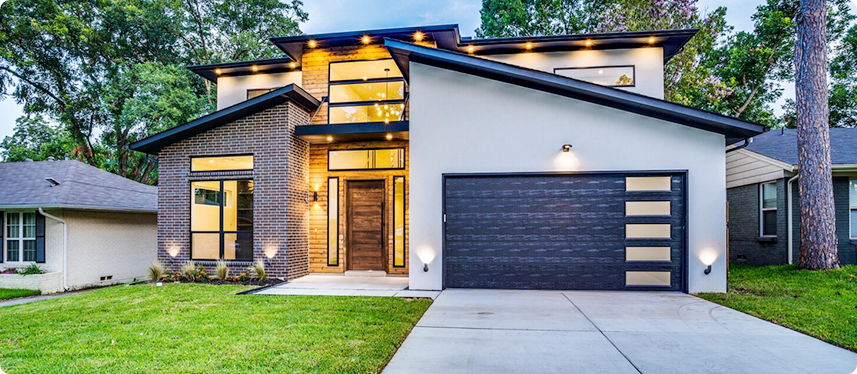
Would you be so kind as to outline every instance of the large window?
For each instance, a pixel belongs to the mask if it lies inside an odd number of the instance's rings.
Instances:
[[[605,86],[614,87],[630,87],[635,85],[635,66],[603,66],[601,67],[586,67],[556,68],[554,71],[555,74]]]
[[[771,182],[769,183],[764,183],[760,185],[760,224],[761,236],[766,237],[775,237],[777,234],[777,182]]]
[[[10,262],[32,262],[36,261],[36,212],[10,212],[6,214],[6,260]]]
[[[327,230],[328,242],[328,260],[327,262],[329,266],[339,266],[339,261],[338,253],[339,245],[339,183],[339,179],[335,177],[328,178],[328,224]]]
[[[191,183],[191,252],[193,260],[225,260],[252,261],[253,257],[253,180],[226,180],[224,181],[199,181]]]
[[[394,227],[393,254],[393,267],[405,267],[405,213],[406,209],[405,196],[405,176],[395,176],[393,179],[394,192],[393,215]]]
[[[332,171],[352,170],[403,169],[405,166],[405,150],[402,148],[394,148],[390,149],[374,149],[352,150],[332,150],[328,152],[329,160],[329,164],[328,169]]]
[[[857,179],[851,179],[849,187],[850,195],[849,203],[850,217],[850,238],[857,239]]]
[[[404,78],[392,59],[338,62],[330,64],[329,97],[329,124],[352,123],[383,122],[387,123],[402,120],[405,107],[406,91]]]
[[[197,172],[202,171],[226,171],[249,170],[253,169],[253,155],[235,155],[233,156],[196,157],[191,158],[191,171]]]

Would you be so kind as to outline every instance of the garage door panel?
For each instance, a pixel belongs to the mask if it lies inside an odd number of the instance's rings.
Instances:
[[[681,289],[686,224],[683,174],[669,175],[669,191],[626,191],[626,176],[620,173],[594,174],[545,175],[461,176],[445,178],[444,199],[444,278],[446,287],[548,289]],[[669,216],[626,216],[626,201],[652,201],[669,202]],[[668,253],[668,261],[626,261],[626,247],[659,247],[657,259]],[[633,233],[644,236],[652,234],[656,237],[626,238]]]

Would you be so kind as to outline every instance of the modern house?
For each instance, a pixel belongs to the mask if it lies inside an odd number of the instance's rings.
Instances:
[[[271,42],[286,54],[282,58],[189,67],[218,87],[217,112],[134,143],[132,149],[159,157],[159,259],[175,268],[188,259],[205,265],[221,258],[239,267],[263,258],[271,275],[291,279],[313,273],[379,272],[409,277],[411,290],[437,290],[449,287],[494,288],[726,291],[726,184],[724,147],[766,131],[766,127],[664,101],[664,66],[697,31],[682,30],[479,40],[460,37],[457,24],[272,38]]]
[[[798,262],[800,243],[800,225],[798,151],[796,130],[780,129],[757,136],[745,147],[736,147],[728,152],[726,165],[729,208],[729,255],[731,261],[758,264],[789,264]],[[836,228],[840,261],[843,264],[857,264],[857,128],[832,128],[830,132],[830,148],[832,165]]]
[[[0,269],[24,267],[35,264],[43,270],[56,276],[43,286],[42,292],[50,292],[127,282],[145,277],[147,267],[156,259],[157,237],[157,188],[145,185],[73,160],[55,161],[0,163],[0,237],[3,251],[0,255]]]

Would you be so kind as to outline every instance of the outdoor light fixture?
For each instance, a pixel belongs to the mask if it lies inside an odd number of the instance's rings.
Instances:
[[[707,275],[711,273],[712,269],[712,265],[708,265],[706,269],[704,270],[704,274]]]
[[[332,142],[333,141],[333,137],[331,136],[327,136],[326,140],[329,142]]]
[[[294,62],[290,62],[289,67],[293,69],[298,65]]]
[[[316,48],[317,46],[317,42],[314,40],[309,40],[308,42],[308,46],[311,48]]]
[[[413,36],[413,39],[418,42],[422,41],[424,37],[424,35],[422,32],[418,31],[416,31]]]
[[[718,256],[717,251],[711,248],[705,248],[697,254],[700,260],[706,267],[703,274],[707,275],[710,274],[712,270],[712,265],[716,260]]]
[[[650,44],[654,44],[655,43],[655,39],[654,37],[650,37],[648,40],[649,45]]]
[[[471,45],[470,44],[467,48],[467,52],[469,53],[473,53],[475,50],[475,48]]]
[[[215,73],[216,75],[220,75],[222,74],[222,70],[220,69],[215,69]]]
[[[592,46],[593,42],[590,40],[586,40],[585,43],[586,46],[588,47]]]
[[[363,44],[369,44],[371,42],[371,38],[367,35],[364,35],[361,40]]]
[[[562,151],[565,152],[569,152],[572,146],[573,145],[568,144],[564,144],[562,147]]]
[[[258,67],[254,65],[251,68],[252,71],[254,72],[258,72]]]
[[[387,140],[391,140],[393,139],[393,135],[391,134],[387,134],[386,137]]]
[[[527,42],[525,46],[526,49],[528,50],[532,49],[533,45],[531,44],[533,43]]]
[[[425,262],[423,270],[424,272],[428,272],[429,270],[427,262],[426,264]]]
[[[312,200],[313,202],[317,202],[319,200],[319,196],[317,191],[313,191],[312,194]]]

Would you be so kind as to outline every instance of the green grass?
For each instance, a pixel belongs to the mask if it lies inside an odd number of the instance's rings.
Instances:
[[[6,289],[0,288],[0,300],[5,300],[23,297],[38,295],[41,293],[37,290],[17,289]]]
[[[162,287],[152,285],[116,286],[56,299],[9,307],[0,308],[0,364],[7,373],[269,373],[320,372],[376,373],[383,367],[430,304],[430,300],[409,300],[398,298],[234,295],[253,287],[182,284],[168,284]]]
[[[794,265],[778,266],[754,266],[735,264],[730,266],[729,281],[729,292],[725,294],[700,294],[696,296],[790,328],[853,351],[857,351],[857,266],[845,266],[839,270],[819,271],[798,270]]]

